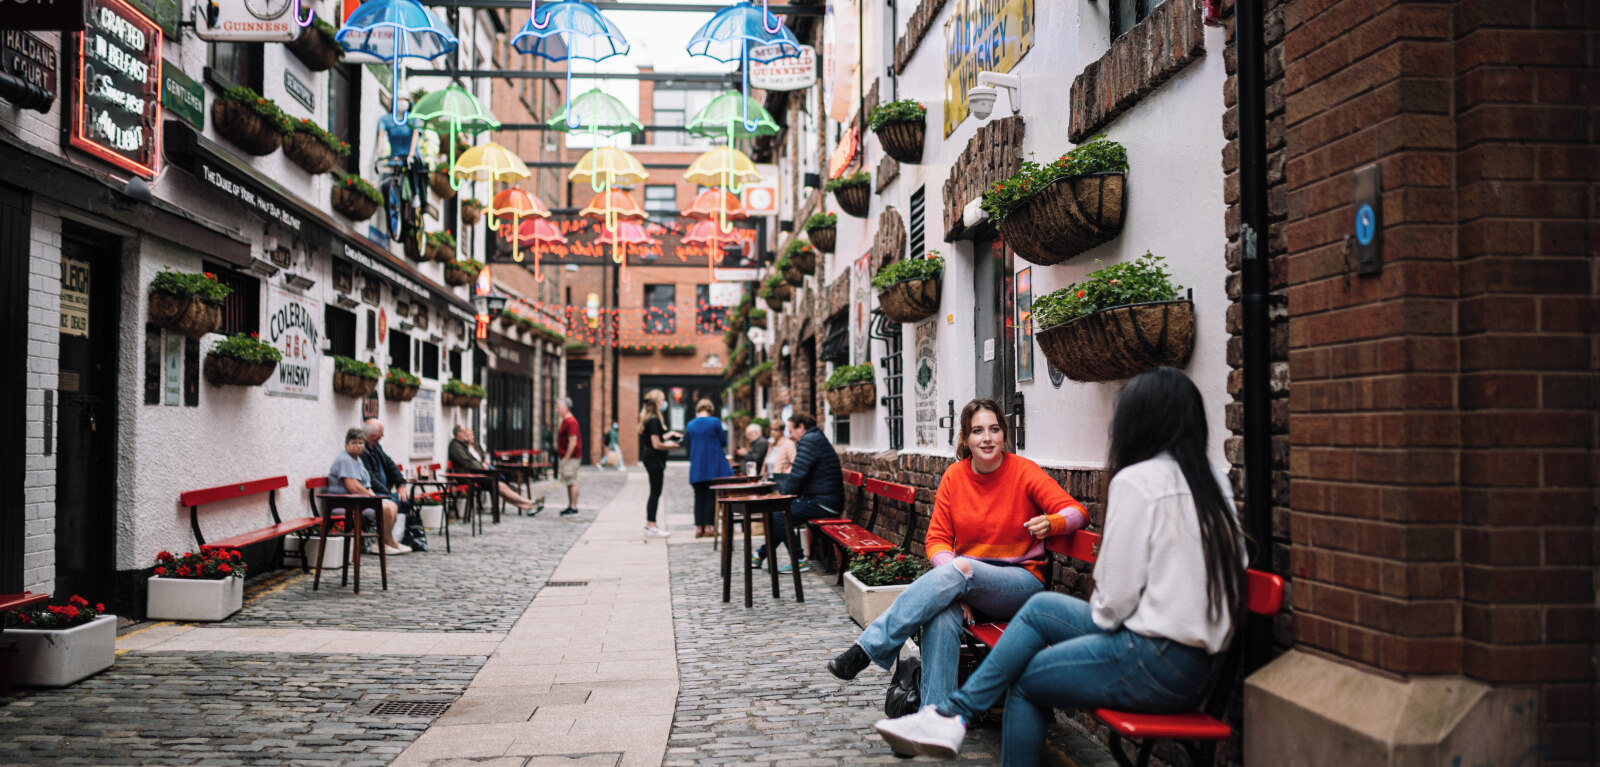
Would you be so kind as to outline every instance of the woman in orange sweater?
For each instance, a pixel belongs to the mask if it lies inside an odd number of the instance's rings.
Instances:
[[[961,414],[962,438],[956,449],[958,460],[942,474],[924,547],[934,567],[908,587],[887,610],[869,625],[855,643],[827,666],[840,679],[851,680],[872,662],[888,671],[906,640],[921,629],[921,698],[925,701],[943,701],[955,688],[961,629],[974,609],[996,620],[1008,619],[1034,594],[1042,589],[1048,561],[1042,539],[1080,529],[1087,523],[1087,510],[1029,459],[1007,452],[1008,430],[998,403],[984,397],[967,403]]]

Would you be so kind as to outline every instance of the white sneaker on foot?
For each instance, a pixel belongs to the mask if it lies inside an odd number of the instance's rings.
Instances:
[[[940,715],[933,704],[928,704],[914,714],[894,719],[883,719],[875,723],[875,728],[897,753],[918,754],[938,759],[950,759],[957,756],[967,729],[958,717]]]
[[[401,555],[410,553],[414,550],[407,545],[399,544],[399,545],[392,547],[385,546],[385,553],[389,556]]]
[[[670,536],[670,532],[659,526],[646,526],[644,530],[644,535],[651,537],[659,537],[664,538]]]

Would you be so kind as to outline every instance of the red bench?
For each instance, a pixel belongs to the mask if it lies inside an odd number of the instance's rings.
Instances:
[[[46,603],[50,598],[50,594],[41,594],[25,591],[17,594],[0,594],[0,616],[9,611]],[[3,631],[3,621],[0,621],[0,631]]]
[[[303,544],[306,537],[305,531],[317,526],[318,520],[314,517],[295,518],[284,522],[276,507],[276,490],[288,487],[287,476],[278,476],[236,484],[189,491],[180,494],[180,503],[190,508],[192,529],[196,541],[203,550],[234,549],[274,540],[280,541],[277,554],[280,566],[284,551],[281,540],[291,534],[300,533]],[[267,494],[272,525],[208,543],[203,536],[198,517],[199,507],[206,504],[263,494]],[[302,550],[300,556],[302,569],[306,569],[306,559]]]
[[[1232,734],[1232,726],[1202,711],[1174,714],[1151,714],[1103,709],[1094,710],[1093,715],[1110,729],[1112,754],[1121,767],[1134,767],[1135,763],[1124,751],[1123,738],[1141,741],[1137,756],[1137,766],[1142,767],[1148,763],[1154,744],[1166,740],[1176,741],[1184,748],[1192,765],[1209,764],[1200,750],[1200,743],[1227,740]],[[1284,582],[1280,576],[1253,569],[1247,571],[1246,606],[1250,613],[1266,616],[1277,615],[1282,605]],[[1081,530],[1072,534],[1046,539],[1046,549],[1089,564],[1096,562],[1100,541],[1100,535]],[[967,635],[985,649],[994,648],[1006,630],[1007,622],[987,622],[967,627]],[[1242,646],[1243,627],[1235,627],[1233,647],[1226,651],[1236,656],[1237,648]],[[1227,688],[1232,675],[1224,673],[1218,690]],[[1209,706],[1218,711],[1226,706]]]
[[[913,504],[912,511],[907,515],[907,538],[914,525],[914,504],[917,490],[911,486],[865,477],[860,472],[844,471],[844,483],[857,487],[858,508],[868,494],[874,499],[866,527],[855,524],[847,518],[829,518],[810,521],[809,525],[814,527],[813,541],[819,540],[815,532],[819,532],[833,543],[837,555],[838,581],[841,584],[851,556],[887,552],[896,548],[891,542],[870,531],[876,526],[881,500],[885,498]]]

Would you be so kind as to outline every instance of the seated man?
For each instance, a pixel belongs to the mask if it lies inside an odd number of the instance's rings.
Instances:
[[[344,450],[334,462],[328,473],[328,493],[372,496],[379,495],[371,490],[371,478],[360,458],[366,447],[366,435],[362,429],[355,428],[347,431]],[[382,503],[383,516],[379,529],[379,540],[388,555],[398,555],[412,552],[411,548],[398,543],[393,539],[392,530],[399,508],[394,501],[386,498]],[[372,522],[376,516],[371,508],[366,508],[362,516]],[[337,504],[337,499],[329,499],[326,503]]]
[[[769,445],[765,438],[764,432],[760,424],[752,423],[745,427],[746,447],[739,448],[735,452],[748,477],[754,478],[759,476],[764,468]]]
[[[798,496],[791,504],[788,514],[776,511],[772,516],[773,529],[780,544],[786,543],[785,525],[802,525],[811,520],[838,516],[843,507],[842,467],[831,443],[817,426],[815,418],[807,413],[797,412],[788,418],[789,437],[795,444],[795,453],[789,474],[779,483],[778,492]],[[803,572],[808,569],[803,552],[796,552],[800,568]],[[779,564],[779,572],[788,573],[792,568],[788,563]],[[764,545],[756,556],[761,559],[766,554]],[[781,562],[774,551],[773,561]]]
[[[488,452],[475,443],[473,430],[463,425],[457,425],[453,431],[454,438],[448,448],[448,458],[455,472],[478,472],[495,474],[496,470],[489,466],[487,460]],[[513,490],[507,483],[497,480],[497,489],[500,496],[522,511],[528,511],[535,506],[534,502],[525,498]]]
[[[378,495],[385,496],[397,504],[400,512],[406,514],[406,526],[399,537],[402,544],[408,546],[414,551],[426,551],[426,538],[421,521],[412,506],[413,487],[408,486],[405,478],[399,467],[387,454],[381,444],[385,432],[383,423],[374,417],[363,422],[362,428],[366,438],[366,446],[360,458],[370,477],[370,488]]]

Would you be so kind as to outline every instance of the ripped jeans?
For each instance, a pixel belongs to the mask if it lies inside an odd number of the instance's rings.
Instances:
[[[1002,566],[964,558],[959,558],[930,570],[912,583],[894,602],[889,609],[871,623],[856,642],[879,667],[890,669],[905,641],[921,629],[921,698],[926,704],[944,700],[955,690],[962,627],[964,618],[958,602],[963,602],[991,619],[1004,620],[1011,618],[1032,595],[1043,589],[1043,583],[1024,567]],[[970,577],[958,569],[958,563],[970,564],[972,571]]]

